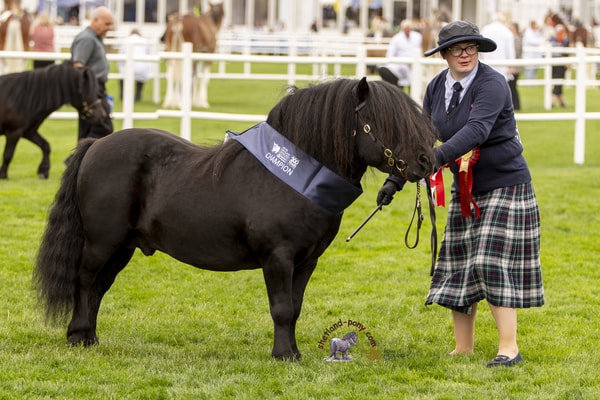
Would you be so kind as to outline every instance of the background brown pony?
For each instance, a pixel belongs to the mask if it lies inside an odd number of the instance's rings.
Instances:
[[[558,13],[549,12],[546,19],[550,19],[554,26],[561,24],[566,28],[568,36],[570,46],[575,46],[576,42],[581,42],[584,47],[589,47],[592,43],[592,36],[579,20],[574,20],[572,24],[567,23]]]
[[[191,14],[180,15],[176,14],[170,16],[164,38],[166,51],[181,52],[183,43],[188,42],[192,43],[194,52],[203,52],[214,53],[217,45],[217,36],[220,29],[224,13],[222,4],[210,4],[210,10],[199,16]],[[209,108],[207,91],[210,78],[210,72],[211,62],[194,63],[192,103],[195,107]],[[169,60],[167,66],[167,90],[162,107],[179,108],[181,96],[181,60]]]

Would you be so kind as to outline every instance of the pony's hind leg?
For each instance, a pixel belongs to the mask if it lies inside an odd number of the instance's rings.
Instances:
[[[95,280],[95,284],[91,291],[89,299],[89,313],[90,331],[96,336],[97,317],[102,299],[103,297],[113,284],[118,273],[124,269],[133,256],[135,249],[133,248],[122,248],[114,254],[110,261],[106,265],[100,272]]]
[[[50,165],[50,155],[51,149],[49,144],[47,140],[42,137],[37,130],[32,133],[26,133],[22,136],[27,139],[36,145],[41,149],[42,153],[42,159],[38,167],[38,176],[42,179],[48,179],[49,175]]]
[[[111,255],[106,262],[99,261],[97,257],[91,255],[89,251],[84,253],[79,273],[79,279],[72,318],[67,330],[67,338],[69,343],[73,345],[81,344],[86,345],[98,344],[98,339],[96,333],[97,316],[102,298],[109,289],[114,281],[117,275],[127,264],[133,255],[134,249],[122,248]]]

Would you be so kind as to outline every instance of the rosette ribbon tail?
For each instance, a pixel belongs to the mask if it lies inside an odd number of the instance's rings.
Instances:
[[[472,194],[473,176],[472,167],[476,162],[479,156],[479,149],[475,148],[464,155],[457,160],[459,164],[459,185],[461,209],[463,218],[472,216],[471,205],[472,205],[477,219],[480,215],[480,210],[475,201]]]

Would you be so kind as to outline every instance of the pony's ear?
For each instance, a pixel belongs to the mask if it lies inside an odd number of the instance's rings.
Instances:
[[[84,67],[81,71],[80,83],[80,87],[83,93],[91,93],[94,89],[96,81],[95,75],[92,69],[88,67]]]
[[[358,99],[358,103],[360,104],[366,100],[369,94],[369,86],[367,82],[367,78],[363,77],[359,82],[357,85],[356,90],[356,94]]]

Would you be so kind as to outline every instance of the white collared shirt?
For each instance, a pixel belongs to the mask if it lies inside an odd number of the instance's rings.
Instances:
[[[460,98],[459,102],[461,101],[466,91],[472,82],[477,73],[479,64],[479,62],[474,69],[465,78],[460,81],[456,81],[452,76],[449,69],[446,75],[445,88],[445,106],[447,110],[453,93],[453,86],[455,82],[460,82],[463,89],[460,93]]]

